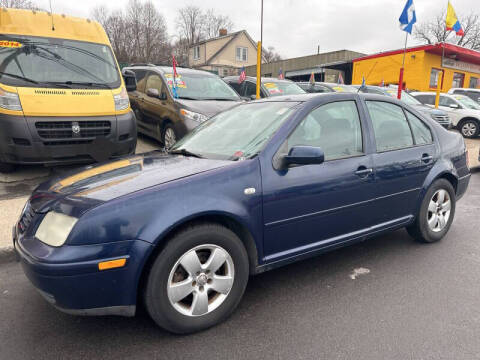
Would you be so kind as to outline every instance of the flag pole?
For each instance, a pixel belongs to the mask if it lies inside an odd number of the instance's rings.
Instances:
[[[398,88],[398,92],[397,97],[400,101],[401,98],[403,87],[404,70],[405,64],[406,54],[407,50],[408,32],[406,32],[405,42],[403,58],[402,66],[400,69],[399,81]]]
[[[261,0],[261,36],[260,42],[257,43],[257,69],[256,90],[256,99],[260,99],[261,74],[261,67],[263,39],[263,0]]]

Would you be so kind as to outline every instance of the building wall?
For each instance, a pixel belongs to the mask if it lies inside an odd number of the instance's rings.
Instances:
[[[215,53],[229,41],[230,41],[232,36],[228,36],[214,41],[210,41],[206,43],[206,59],[210,59]]]
[[[312,55],[301,57],[282,60],[270,63],[262,64],[261,70],[262,76],[270,74],[274,77],[277,77],[281,68],[284,73],[288,71],[301,70],[321,67],[322,64],[330,64],[339,61],[350,61],[354,59],[366,55],[364,54],[347,50],[340,50],[337,51]],[[335,70],[325,69],[325,77],[333,81],[333,77],[337,78],[340,72]],[[246,72],[247,76],[256,76],[256,65],[246,67]]]
[[[200,64],[204,64],[206,60],[205,53],[206,55],[206,43],[205,43],[198,45],[200,48],[200,58],[196,60],[194,60],[194,47],[189,48],[189,57],[188,61],[189,67],[195,67],[199,65]]]
[[[229,66],[237,68],[245,67],[251,65],[256,64],[256,60],[257,54],[256,48],[244,33],[240,33],[225,49],[209,62],[214,66],[217,65]],[[247,61],[236,61],[236,47],[247,47]]]
[[[441,60],[441,56],[429,53],[421,50],[406,53],[405,64],[404,81],[408,89],[422,91],[433,91],[437,88],[430,88],[430,75],[432,68],[441,69],[445,69],[445,80],[441,91],[446,92],[452,87],[453,78],[455,72],[465,74],[464,87],[468,87],[471,76],[480,78],[480,74],[476,74],[442,67]],[[383,81],[387,84],[398,84],[400,67],[401,67],[403,58],[403,53],[397,54],[363,60],[354,61],[352,84],[361,84],[364,76],[367,85],[378,85]]]

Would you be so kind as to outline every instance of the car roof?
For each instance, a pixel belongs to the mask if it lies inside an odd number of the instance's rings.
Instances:
[[[262,77],[261,80],[262,84],[264,82],[285,82],[292,83],[293,81],[286,79],[281,79],[270,77]],[[227,76],[223,78],[223,80],[228,81],[238,81],[239,76]],[[256,82],[256,77],[248,76],[244,79],[251,81]]]
[[[281,102],[283,101],[288,102],[288,101],[295,102],[306,102],[320,96],[323,97],[337,97],[341,99],[349,98],[351,99],[357,96],[362,99],[367,100],[377,100],[385,102],[389,102],[403,106],[408,105],[403,102],[395,98],[388,96],[376,94],[363,93],[337,92],[330,92],[326,93],[309,93],[293,95],[285,95],[272,97],[268,97],[253,101],[256,102]]]
[[[467,92],[471,92],[469,91],[475,92],[479,92],[480,94],[480,89],[474,88],[451,88],[449,91],[449,93],[454,91]]]
[[[135,66],[125,67],[124,70],[147,70],[159,72],[163,74],[173,74],[173,67],[167,66],[145,65],[141,65],[139,66]],[[202,74],[208,76],[217,77],[217,75],[213,73],[207,71],[188,68],[178,67],[176,69],[178,74],[182,75],[195,74]]]

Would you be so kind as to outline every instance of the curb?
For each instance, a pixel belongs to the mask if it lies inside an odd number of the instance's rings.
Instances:
[[[10,247],[0,248],[0,265],[3,264],[10,263],[8,262],[13,262],[16,260],[16,256],[14,250],[14,249],[11,245]]]

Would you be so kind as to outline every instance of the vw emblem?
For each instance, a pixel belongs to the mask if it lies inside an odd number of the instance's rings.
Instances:
[[[81,134],[80,133],[81,130],[79,124],[75,122],[72,125],[72,133],[75,135]]]

